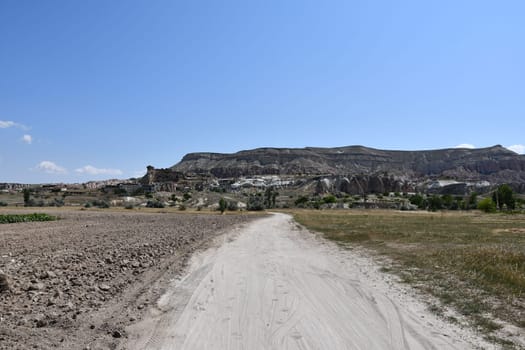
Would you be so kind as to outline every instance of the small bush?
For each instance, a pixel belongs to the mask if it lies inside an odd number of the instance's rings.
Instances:
[[[309,199],[307,197],[303,196],[302,196],[295,200],[295,206],[299,207],[304,208],[307,203],[308,203]]]
[[[0,201],[0,207],[3,207],[8,206],[8,203]]]
[[[477,207],[478,209],[483,211],[487,213],[491,213],[496,211],[496,205],[491,198],[484,198],[484,199],[478,202]]]
[[[163,208],[166,206],[162,202],[157,200],[153,201],[152,202],[151,200],[147,202],[146,207],[151,208]]]
[[[335,201],[337,201],[335,196],[331,195],[328,195],[323,198],[323,202],[326,204],[332,204],[337,202]]]

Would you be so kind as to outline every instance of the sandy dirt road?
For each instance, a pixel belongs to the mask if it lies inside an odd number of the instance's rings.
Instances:
[[[215,249],[210,249],[194,257],[191,270],[185,277],[173,283],[173,287],[159,301],[144,320],[128,329],[128,342],[122,345],[123,349],[379,349],[458,349],[493,348],[488,344],[484,343],[475,335],[445,323],[427,311],[424,305],[381,273],[372,259],[361,253],[342,249],[298,227],[289,215],[275,214],[270,217],[257,220],[223,238]]]

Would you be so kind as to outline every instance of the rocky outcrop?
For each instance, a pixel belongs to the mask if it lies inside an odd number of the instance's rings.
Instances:
[[[171,169],[157,169],[152,166],[148,166],[146,175],[140,179],[140,183],[144,185],[151,185],[157,183],[172,183],[177,182],[184,178],[184,174],[178,172]]]
[[[414,186],[411,184],[390,176],[382,175],[355,175],[350,177],[332,176],[327,176],[316,180],[316,193],[319,194],[340,192],[352,195],[359,195],[373,193],[378,194],[382,194],[386,192],[410,192],[415,190]]]
[[[463,181],[488,181],[493,184],[502,183],[512,183],[514,188],[523,192],[525,180],[525,156],[517,154],[499,145],[487,148],[473,149],[448,149],[421,151],[391,151],[374,149],[361,146],[354,146],[335,148],[307,148],[299,149],[277,148],[262,148],[229,154],[211,153],[192,153],[185,156],[181,162],[170,169],[180,173],[209,175],[220,178],[234,178],[246,176],[274,175],[317,176],[322,175],[339,177],[339,188],[345,193],[358,193],[366,188],[369,192],[383,193],[390,190],[399,191],[409,190],[402,179],[415,180],[445,178]],[[326,189],[318,188],[321,192]]]

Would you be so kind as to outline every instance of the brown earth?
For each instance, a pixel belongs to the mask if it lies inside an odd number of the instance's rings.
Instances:
[[[0,291],[0,349],[114,349],[126,335],[124,328],[140,319],[145,309],[161,295],[171,279],[180,274],[192,252],[207,245],[216,237],[236,225],[240,225],[251,220],[251,216],[235,215],[127,212],[64,210],[51,213],[60,217],[59,221],[24,223],[0,225],[0,273],[7,277],[6,290]]]

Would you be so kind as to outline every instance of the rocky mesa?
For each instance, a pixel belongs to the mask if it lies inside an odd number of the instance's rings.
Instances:
[[[525,155],[520,155],[499,145],[491,147],[474,149],[456,148],[416,151],[381,150],[362,146],[354,146],[331,148],[261,148],[229,154],[213,153],[189,153],[182,160],[171,168],[175,173],[203,175],[219,178],[234,178],[269,175],[322,176],[380,176],[418,182],[431,179],[445,179],[475,182],[486,181],[491,184],[510,183],[519,192],[525,192]]]

